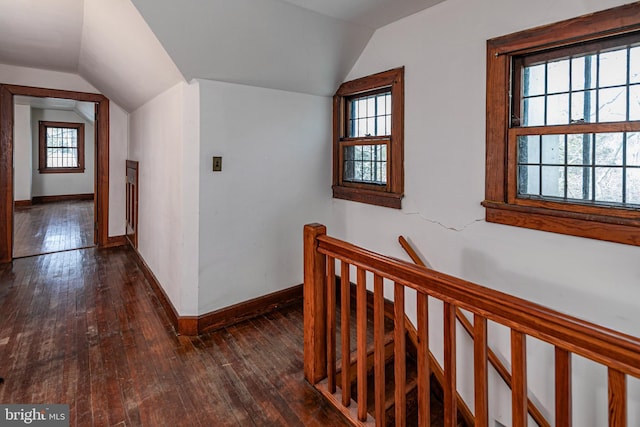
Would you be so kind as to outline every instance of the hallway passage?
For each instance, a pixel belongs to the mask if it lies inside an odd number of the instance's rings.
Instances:
[[[131,249],[123,247],[105,250],[92,248],[17,259],[11,264],[0,265],[0,375],[6,379],[0,387],[0,403],[52,403],[69,404],[71,426],[339,426],[348,425],[303,378],[303,330],[302,303],[199,337],[177,336],[136,263]]]
[[[13,257],[16,258],[94,246],[94,200],[76,200],[36,204],[26,207],[19,207],[14,210],[14,242]]]

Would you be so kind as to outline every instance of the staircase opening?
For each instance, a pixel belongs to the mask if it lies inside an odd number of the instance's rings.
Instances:
[[[510,371],[502,377],[510,389],[512,426],[527,427],[530,417],[536,418],[527,379],[527,342],[540,341],[552,347],[554,356],[555,425],[572,425],[572,359],[582,357],[606,371],[608,402],[604,407],[610,426],[627,426],[629,402],[635,400],[635,394],[629,395],[627,383],[640,377],[640,338],[609,329],[550,309],[526,300],[423,267],[379,254],[326,235],[326,227],[319,224],[305,225],[304,244],[304,371],[305,379],[355,426],[409,425],[417,405],[417,425],[434,425],[432,410],[435,403],[442,402],[443,426],[493,426],[495,419],[490,422],[489,403],[496,404],[496,395],[490,394],[488,373],[491,363],[498,372],[501,365],[493,364],[488,339],[489,326],[506,326],[510,341]],[[471,379],[473,386],[473,414],[461,396],[458,387],[457,357],[463,350],[473,357]],[[442,368],[431,353],[430,344],[434,328],[440,329]],[[457,329],[471,329],[472,347],[458,345]],[[408,318],[405,311],[407,297],[415,310],[414,320]],[[430,311],[430,302],[442,307],[441,311]],[[550,422],[543,417],[536,424],[549,427]],[[417,398],[411,395],[414,379],[417,386]],[[412,376],[413,365],[417,365],[417,375]],[[355,316],[351,308],[353,299],[356,305]],[[394,319],[391,332],[388,318]],[[443,388],[438,396],[437,384]],[[391,393],[395,402],[389,405]],[[430,325],[431,313],[436,317]],[[465,313],[471,313],[471,319],[466,318]]]

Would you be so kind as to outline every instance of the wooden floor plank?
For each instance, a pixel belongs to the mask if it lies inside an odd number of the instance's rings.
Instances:
[[[13,254],[15,258],[62,251],[93,246],[94,230],[94,205],[92,200],[73,200],[39,204],[26,207],[19,207],[14,210],[14,243]]]
[[[295,305],[198,338],[177,336],[127,247],[102,250],[92,248],[17,259],[12,264],[0,266],[0,375],[6,379],[0,387],[0,403],[65,403],[70,405],[70,426],[80,426],[345,426],[349,424],[303,378],[303,356],[302,305]]]

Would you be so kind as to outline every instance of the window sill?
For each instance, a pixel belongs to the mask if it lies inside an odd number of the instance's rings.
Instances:
[[[634,219],[569,211],[556,210],[536,207],[515,205],[485,200],[481,203],[486,209],[485,218],[487,222],[514,226],[569,235],[632,245],[640,247],[640,218]]]
[[[342,199],[379,206],[397,209],[401,209],[401,201],[404,195],[400,194],[362,189],[333,185],[333,198]]]
[[[39,173],[42,174],[48,174],[67,173],[84,173],[85,169],[86,168],[47,168],[45,169],[39,169]]]

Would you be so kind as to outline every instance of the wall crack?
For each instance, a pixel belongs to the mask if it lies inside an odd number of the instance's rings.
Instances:
[[[476,223],[486,221],[482,218],[475,219],[465,224],[461,227],[457,227],[449,226],[440,222],[436,220],[431,219],[422,214],[422,213],[418,211],[416,212],[405,212],[404,215],[409,216],[417,216],[421,219],[425,221],[439,226],[445,229],[457,232],[461,232]]]

